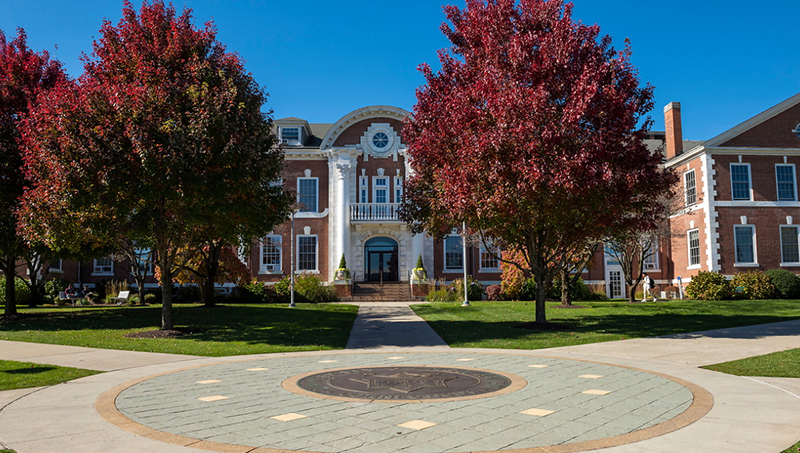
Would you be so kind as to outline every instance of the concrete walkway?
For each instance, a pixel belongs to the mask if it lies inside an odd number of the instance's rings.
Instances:
[[[346,351],[337,351],[214,358],[131,352],[0,341],[0,358],[110,371],[50,387],[0,392],[0,443],[23,453],[196,453],[203,450],[244,453],[287,453],[292,451],[391,452],[417,453],[471,451],[458,448],[474,444],[486,451],[544,452],[575,451],[567,446],[535,448],[537,422],[568,430],[606,429],[630,420],[631,413],[655,421],[658,416],[641,409],[622,414],[617,421],[603,421],[598,412],[576,415],[587,402],[532,422],[535,417],[518,415],[510,409],[562,400],[539,398],[588,381],[566,375],[575,367],[589,367],[594,375],[618,376],[607,381],[591,380],[593,388],[624,389],[617,381],[629,372],[634,380],[655,373],[707,390],[713,398],[709,411],[695,422],[673,431],[621,445],[600,438],[593,444],[576,444],[609,453],[736,451],[740,453],[778,453],[800,439],[800,379],[737,377],[705,370],[697,366],[800,347],[800,321],[654,338],[630,340],[533,351],[451,349],[403,303],[362,305]],[[273,396],[247,393],[267,383],[299,371],[382,364],[388,360],[422,362],[440,365],[461,363],[478,368],[507,370],[528,380],[526,389],[468,404],[463,402],[381,406],[367,403],[331,403],[278,391]],[[265,407],[285,413],[304,412],[307,429],[316,429],[311,436],[301,422],[287,422],[271,434],[259,427],[264,438],[261,448],[237,446],[236,438],[225,438],[248,423],[246,411],[257,409],[259,423],[268,419]],[[222,403],[211,416],[199,419],[180,409],[180,399],[198,391],[228,392],[235,410],[227,414]],[[135,417],[148,407],[167,409],[151,428],[117,414],[114,397]],[[421,430],[395,427],[393,420],[412,416],[436,424]],[[193,382],[195,378],[222,381],[216,391]],[[246,368],[274,374],[250,375],[240,380],[230,378]],[[172,428],[183,434],[194,423],[205,437],[170,434]],[[609,411],[633,402],[618,398]],[[518,443],[502,442],[513,435],[523,436]],[[279,451],[268,442],[282,438]],[[136,392],[146,395],[143,407]],[[269,405],[259,398],[275,398]],[[334,410],[344,404],[344,413]],[[163,379],[149,378],[166,373]],[[342,445],[338,450],[325,445]],[[198,377],[207,372],[212,378]]]

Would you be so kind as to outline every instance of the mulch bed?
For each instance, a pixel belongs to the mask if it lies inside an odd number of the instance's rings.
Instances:
[[[206,329],[196,328],[189,328],[177,327],[169,330],[161,330],[163,329],[139,332],[135,332],[124,335],[127,338],[178,338],[187,335],[206,332]]]

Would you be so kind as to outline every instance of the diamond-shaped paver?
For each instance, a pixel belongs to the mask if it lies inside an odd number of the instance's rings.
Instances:
[[[408,422],[397,425],[397,426],[416,430],[420,430],[434,426],[438,424],[429,422],[422,420],[413,420]]]
[[[555,413],[555,411],[548,410],[535,408],[533,408],[520,412],[520,413],[528,415],[530,415],[542,417]]]
[[[219,395],[214,395],[216,396],[211,396],[196,398],[199,400],[207,402],[213,402],[228,399],[230,398],[225,396]]]
[[[590,389],[590,390],[583,391],[582,393],[586,394],[597,395],[606,395],[612,392],[605,390],[594,389]]]
[[[285,422],[297,420],[302,419],[307,417],[307,416],[295,413],[289,413],[285,414],[271,417],[270,418],[281,421],[285,421]]]

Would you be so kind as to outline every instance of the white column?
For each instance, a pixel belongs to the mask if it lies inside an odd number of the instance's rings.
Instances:
[[[348,267],[352,267],[351,259],[348,255],[350,239],[350,210],[349,175],[351,167],[350,156],[344,156],[340,155],[336,165],[337,186],[336,184],[337,196],[339,202],[337,208],[337,224],[336,247],[332,248],[336,251],[335,260],[336,266],[344,253]]]

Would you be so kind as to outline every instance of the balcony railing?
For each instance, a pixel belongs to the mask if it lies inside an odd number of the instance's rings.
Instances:
[[[355,203],[351,205],[351,221],[400,221],[399,214],[400,203]]]

